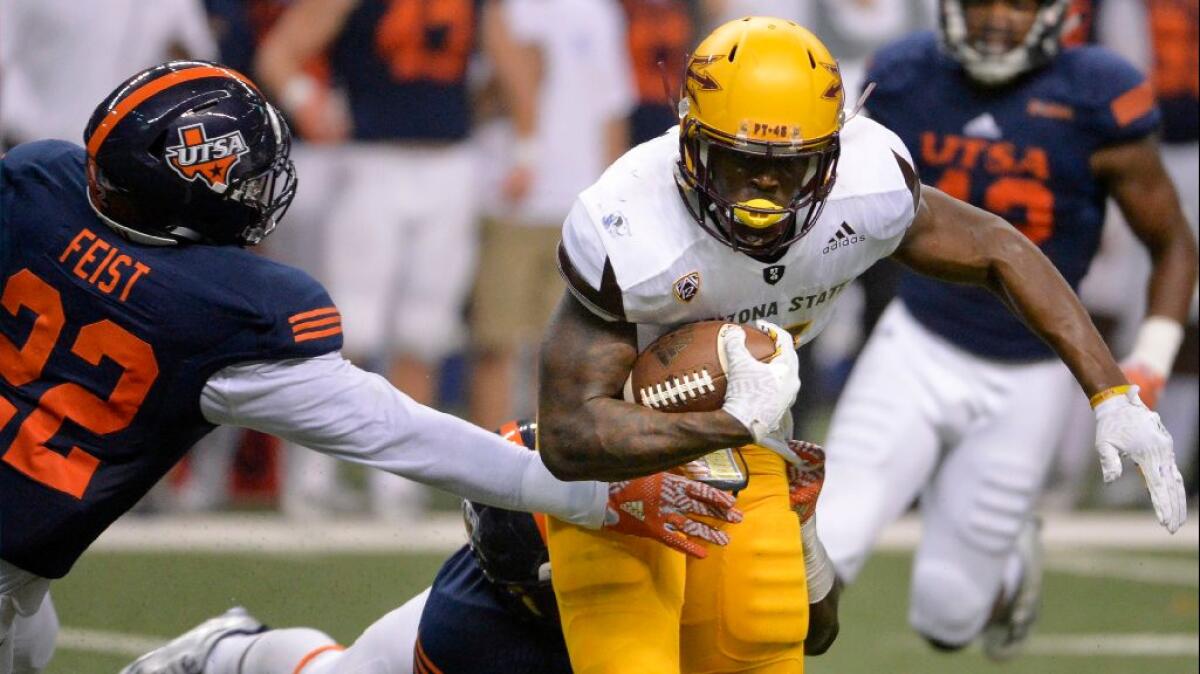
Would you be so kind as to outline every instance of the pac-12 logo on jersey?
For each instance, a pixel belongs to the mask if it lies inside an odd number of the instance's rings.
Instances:
[[[228,186],[229,172],[249,150],[240,130],[209,138],[203,123],[179,128],[180,144],[166,148],[168,163],[175,172],[188,182],[201,178],[214,192],[223,193]]]

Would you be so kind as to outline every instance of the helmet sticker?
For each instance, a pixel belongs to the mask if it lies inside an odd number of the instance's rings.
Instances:
[[[187,181],[203,180],[215,193],[223,194],[228,187],[230,171],[249,150],[240,130],[210,138],[203,124],[196,124],[179,128],[180,145],[166,147],[167,164],[181,177]]]

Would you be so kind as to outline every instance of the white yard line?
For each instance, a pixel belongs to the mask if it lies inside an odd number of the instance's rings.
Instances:
[[[1200,654],[1200,636],[1192,634],[1129,633],[1109,633],[1105,634],[1081,634],[1033,635],[1025,652],[1032,655],[1077,656],[1090,657],[1113,656],[1164,657],[1195,657]]]
[[[1034,634],[1021,653],[1028,655],[1068,657],[1195,657],[1200,654],[1200,635],[1183,633],[1117,633],[1068,634]],[[914,635],[893,633],[886,639],[892,648],[907,651],[928,651],[929,647]],[[967,648],[978,653],[981,647],[976,643]]]
[[[466,541],[460,515],[441,512],[414,523],[398,524],[359,519],[346,519],[316,522],[297,522],[273,515],[251,514],[228,514],[205,516],[128,516],[109,529],[92,548],[98,550],[137,552],[197,551],[295,555],[304,554],[383,552],[409,552],[448,553]],[[1110,547],[1123,549],[1196,550],[1200,532],[1194,512],[1185,527],[1173,536],[1166,533],[1147,512],[1122,513],[1047,514],[1043,536],[1049,549],[1077,550],[1081,547]],[[920,536],[920,522],[909,515],[885,530],[878,547],[882,550],[913,550]]]
[[[1191,587],[1200,587],[1200,567],[1195,560],[1181,559],[1170,559],[1122,554],[1110,554],[1105,551],[1093,551],[1089,553],[1052,553],[1046,560],[1047,570],[1067,573],[1078,576],[1115,579],[1152,584]]]
[[[119,656],[127,656],[133,659],[166,643],[166,638],[145,635],[97,630],[62,627],[57,637],[56,648],[65,650],[91,652]]]

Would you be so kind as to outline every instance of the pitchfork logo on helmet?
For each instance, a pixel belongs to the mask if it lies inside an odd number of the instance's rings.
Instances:
[[[193,181],[199,178],[217,193],[224,193],[228,186],[228,178],[230,171],[249,150],[240,130],[210,138],[202,123],[191,126],[181,127],[178,131],[180,144],[166,147],[166,154],[170,167],[183,179]]]

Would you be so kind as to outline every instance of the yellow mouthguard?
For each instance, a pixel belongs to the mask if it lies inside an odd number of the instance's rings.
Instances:
[[[782,213],[762,213],[748,210],[743,207],[762,209],[780,209],[781,207],[770,200],[763,198],[756,198],[743,202],[739,202],[738,207],[734,207],[733,212],[734,217],[741,223],[755,229],[764,229],[772,226],[783,220],[786,214]]]

